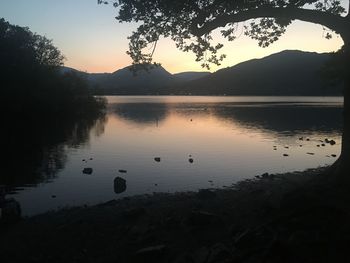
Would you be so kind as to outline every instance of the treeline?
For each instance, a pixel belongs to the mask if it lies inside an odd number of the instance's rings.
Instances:
[[[96,113],[102,109],[105,103],[102,99],[96,98],[92,95],[85,80],[73,72],[62,73],[60,67],[63,65],[64,57],[58,48],[53,45],[52,41],[43,36],[31,32],[28,28],[12,25],[3,19],[0,19],[0,72],[1,94],[0,105],[2,113],[9,114],[19,114],[26,117],[41,115],[49,115],[53,117],[64,116],[76,117],[88,114]]]

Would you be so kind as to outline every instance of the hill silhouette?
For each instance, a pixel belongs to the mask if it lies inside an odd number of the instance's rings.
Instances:
[[[243,62],[231,67],[219,70],[215,73],[203,72],[184,72],[175,74],[171,74],[161,66],[153,68],[147,71],[142,70],[138,71],[136,75],[131,71],[129,66],[111,73],[87,73],[64,67],[63,72],[71,70],[84,76],[95,90],[95,94],[112,95],[251,95],[274,96],[338,96],[343,94],[340,86],[330,86],[328,82],[322,77],[322,69],[330,58],[330,53],[323,53],[307,52],[295,50],[286,50],[260,59],[254,59]]]
[[[178,91],[183,94],[204,95],[280,95],[286,96],[291,95],[298,96],[302,95],[306,96],[313,95],[341,95],[341,87],[331,87],[327,86],[327,82],[322,78],[322,68],[330,57],[330,53],[322,53],[306,52],[294,50],[287,50],[259,59],[253,59],[219,71],[198,80],[188,82],[182,87]]]

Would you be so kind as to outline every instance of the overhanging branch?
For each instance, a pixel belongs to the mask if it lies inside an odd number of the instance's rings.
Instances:
[[[343,28],[346,27],[346,22],[344,17],[321,11],[290,7],[281,8],[267,7],[261,7],[255,9],[240,11],[234,14],[230,15],[225,14],[217,17],[213,20],[205,23],[201,25],[198,25],[198,20],[195,19],[191,27],[192,33],[197,36],[201,36],[217,28],[226,26],[229,23],[233,23],[245,21],[256,18],[282,18],[290,20],[300,20],[317,24],[320,24],[338,33],[342,33]]]

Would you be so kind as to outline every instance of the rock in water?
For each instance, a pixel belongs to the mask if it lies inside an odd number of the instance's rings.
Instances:
[[[114,180],[114,192],[117,194],[119,194],[125,191],[127,187],[126,184],[126,180],[120,177],[116,177]]]
[[[193,163],[194,159],[193,161],[193,158],[189,158],[188,162],[189,161],[191,163]]]
[[[92,174],[93,170],[92,168],[84,168],[82,172],[85,174]]]
[[[161,160],[161,158],[160,157],[156,157],[153,159],[157,162],[160,162]]]
[[[119,172],[122,173],[127,173],[127,170],[120,169]]]

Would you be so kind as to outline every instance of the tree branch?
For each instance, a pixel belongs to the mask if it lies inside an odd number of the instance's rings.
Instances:
[[[345,30],[347,23],[345,18],[339,15],[328,13],[321,11],[304,9],[300,8],[290,7],[281,8],[269,7],[261,7],[257,8],[243,11],[238,11],[237,13],[229,15],[225,14],[217,17],[213,20],[202,24],[203,25],[198,25],[198,20],[194,19],[194,21],[191,26],[191,30],[194,35],[199,36],[203,35],[219,27],[223,27],[230,23],[246,21],[250,19],[259,18],[282,18],[290,20],[300,20],[317,24],[320,24],[336,32],[341,34],[343,30]]]

